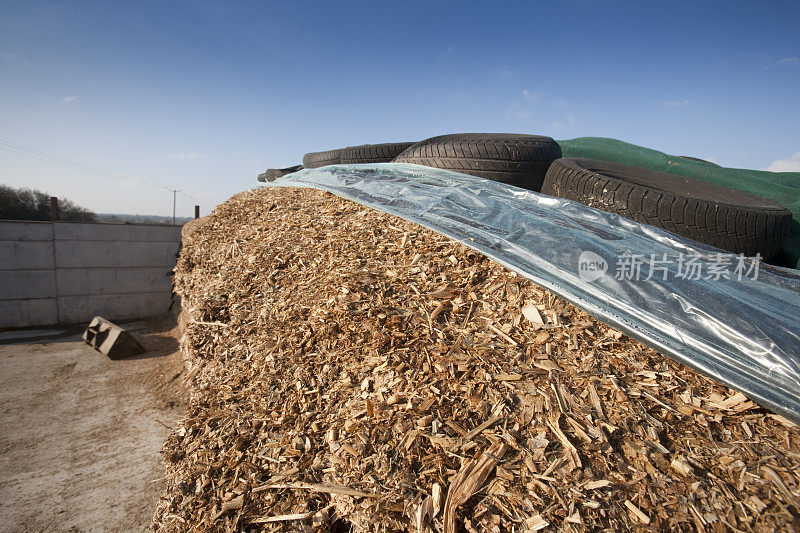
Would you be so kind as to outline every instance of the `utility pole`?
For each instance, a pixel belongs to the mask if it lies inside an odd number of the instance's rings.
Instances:
[[[173,221],[173,226],[175,226],[176,212],[176,193],[181,191],[181,189],[167,189],[172,192],[173,192],[173,217],[172,223]]]

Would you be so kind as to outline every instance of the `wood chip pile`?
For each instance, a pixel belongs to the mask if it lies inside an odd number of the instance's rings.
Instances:
[[[186,416],[165,444],[168,488],[157,509],[152,529],[159,531],[351,530],[356,531],[503,531],[645,529],[774,531],[795,528],[800,511],[798,468],[800,434],[796,425],[755,405],[752,401],[641,345],[481,255],[417,225],[315,190],[265,189],[239,194],[187,228],[174,282],[182,298],[186,328],[181,348],[187,360],[190,400]]]

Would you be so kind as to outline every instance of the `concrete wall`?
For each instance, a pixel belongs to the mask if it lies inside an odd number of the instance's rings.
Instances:
[[[171,278],[167,275],[175,265],[180,239],[180,227],[148,225],[0,221],[0,328],[61,324],[86,323],[95,315],[101,315],[111,320],[158,315],[166,311],[171,303]]]

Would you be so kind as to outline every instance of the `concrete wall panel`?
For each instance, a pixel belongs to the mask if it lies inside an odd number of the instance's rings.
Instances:
[[[163,314],[168,310],[171,303],[170,293],[158,292],[160,293],[117,294],[78,296],[62,296],[58,298],[58,310],[61,323],[66,324],[88,324],[93,317],[99,315],[112,321],[129,318],[138,318]]]
[[[47,269],[52,269],[54,265],[53,256],[53,244],[49,241],[32,241],[17,240],[13,241],[0,241],[0,270]]]
[[[171,242],[176,243],[180,241],[181,228],[176,226],[111,224],[63,223],[57,223],[54,229],[56,240],[105,241],[121,242],[126,241],[161,242]]]
[[[48,222],[28,222],[6,221],[0,221],[0,240],[18,240],[51,241],[53,237],[53,225]]]
[[[0,271],[0,300],[54,298],[57,296],[56,289],[56,275],[54,270],[8,270],[4,271]]]
[[[0,300],[0,328],[9,328],[26,327],[42,325],[51,325],[59,322],[57,314],[57,302],[55,298],[41,299]]]
[[[56,240],[55,245],[56,268],[102,267],[106,268],[117,267],[133,267],[174,266],[176,262],[176,255],[179,246],[179,242],[138,242],[124,241],[120,242],[106,241],[62,241]]]
[[[79,323],[88,322],[96,314],[111,319],[134,318],[158,315],[166,311],[171,303],[171,278],[167,274],[175,266],[181,231],[180,227],[127,225],[121,224],[0,222],[0,328]]]
[[[172,267],[151,267],[147,268],[61,268],[57,270],[57,284],[59,296],[68,296],[131,293],[164,292],[170,294],[172,287],[172,279],[168,274]]]

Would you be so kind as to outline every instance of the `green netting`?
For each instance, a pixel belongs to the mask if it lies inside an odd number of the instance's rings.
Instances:
[[[793,220],[790,232],[779,254],[773,261],[780,265],[800,269],[800,172],[773,172],[721,167],[712,163],[687,159],[610,138],[590,137],[583,137],[558,141],[564,157],[578,157],[611,161],[681,175],[743,191],[773,200],[787,207],[793,214]]]

